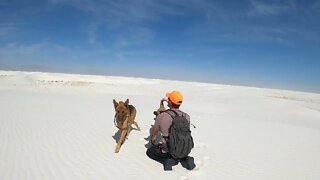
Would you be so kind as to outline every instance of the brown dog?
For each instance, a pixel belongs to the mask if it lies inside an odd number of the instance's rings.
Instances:
[[[129,105],[129,99],[127,99],[124,103],[123,101],[119,101],[119,103],[114,99],[113,98],[113,102],[115,110],[115,123],[116,127],[118,127],[120,131],[120,137],[118,141],[115,149],[115,153],[118,153],[120,149],[120,148],[123,143],[125,139],[129,134],[132,129],[132,126],[130,125],[134,124],[137,128],[138,131],[140,131],[140,129],[138,125],[135,121],[136,111],[135,107],[133,105]]]

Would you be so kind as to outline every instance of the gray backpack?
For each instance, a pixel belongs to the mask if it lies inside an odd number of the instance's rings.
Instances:
[[[177,112],[174,111],[170,109],[166,111],[173,119],[172,123],[169,129],[169,135],[167,139],[167,143],[169,151],[173,158],[183,158],[187,156],[191,151],[191,150],[194,146],[194,144],[193,139],[191,135],[190,125],[187,119],[186,118],[185,114],[182,114],[182,116],[179,116]]]

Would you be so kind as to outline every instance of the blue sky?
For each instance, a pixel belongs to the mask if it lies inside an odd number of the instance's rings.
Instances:
[[[106,0],[0,0],[0,69],[60,72],[129,76],[194,81],[274,88],[309,91],[320,93],[320,0],[306,1],[285,0],[281,1],[243,0],[218,1],[212,0]]]

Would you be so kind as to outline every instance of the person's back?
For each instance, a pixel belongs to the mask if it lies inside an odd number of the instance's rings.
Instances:
[[[154,127],[159,127],[159,131],[161,132],[162,137],[161,144],[162,152],[168,152],[168,150],[166,138],[170,137],[169,136],[169,130],[173,120],[172,115],[171,115],[167,112],[163,112],[156,117]],[[179,109],[173,108],[171,108],[169,109],[175,112],[180,116],[184,115],[186,118],[189,124],[190,124],[190,116],[186,113],[184,112]]]
[[[174,116],[184,116],[188,122],[189,130],[190,128],[190,116],[186,113],[180,110],[179,108],[183,101],[183,97],[181,93],[177,91],[174,91],[165,95],[168,97],[168,105],[170,109],[173,113],[168,112],[169,110],[158,115],[155,119],[155,123],[152,130],[152,135],[155,136],[160,132],[162,137],[160,144],[156,145],[147,149],[147,154],[150,158],[155,160],[163,164],[165,170],[172,170],[172,166],[178,164],[178,162],[181,162],[182,166],[189,170],[195,169],[194,159],[191,157],[186,155],[185,157],[180,158],[174,157],[169,153],[169,149],[168,144],[170,131],[169,133],[170,126],[171,127]],[[193,139],[192,141],[192,148],[193,146]]]

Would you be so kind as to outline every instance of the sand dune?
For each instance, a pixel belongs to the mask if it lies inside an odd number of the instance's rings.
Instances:
[[[7,180],[30,179],[34,180],[53,179],[98,179],[209,179],[234,180],[263,179],[267,180],[300,179],[320,180],[320,94],[213,84],[124,77],[91,76],[85,75],[34,72],[0,71],[0,180]],[[188,172],[180,165],[174,166],[172,172],[164,172],[161,165],[149,159],[145,154],[149,130],[154,121],[153,111],[157,109],[160,100],[166,92],[177,89],[184,93],[185,101],[181,108],[190,113],[192,123],[198,128],[191,130],[196,144],[191,154],[195,158],[197,169]],[[114,153],[118,131],[113,122],[114,113],[112,99],[123,100],[128,99],[137,109],[137,120],[142,130],[141,132],[133,130],[121,149],[119,155]]]

